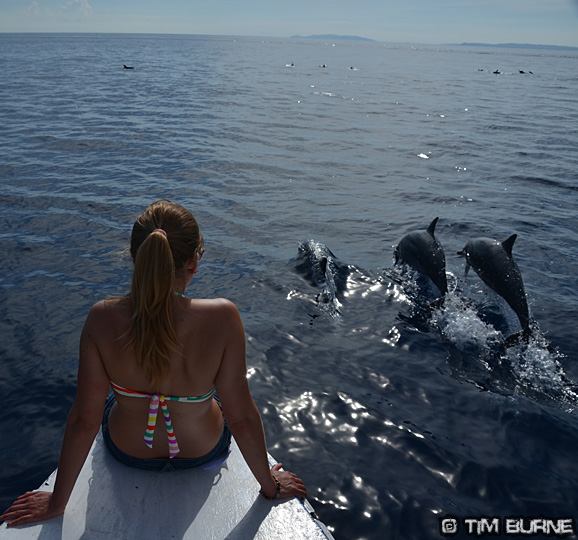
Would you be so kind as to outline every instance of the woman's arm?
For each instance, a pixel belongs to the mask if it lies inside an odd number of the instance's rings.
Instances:
[[[67,420],[59,462],[57,476],[53,492],[29,492],[18,498],[0,519],[10,521],[9,527],[52,518],[62,514],[65,509],[79,473],[83,466],[101,424],[104,407],[110,383],[102,362],[95,340],[98,327],[97,321],[102,316],[102,304],[97,304],[88,315],[81,337],[80,346],[77,393]]]
[[[304,498],[307,494],[304,484],[295,474],[280,470],[281,463],[271,469],[269,466],[264,432],[261,417],[251,395],[246,374],[245,345],[245,335],[240,316],[234,304],[227,302],[222,305],[222,319],[219,328],[224,329],[226,344],[220,368],[216,378],[216,389],[222,404],[223,414],[247,464],[260,485],[264,495],[271,498],[283,498],[295,496]]]

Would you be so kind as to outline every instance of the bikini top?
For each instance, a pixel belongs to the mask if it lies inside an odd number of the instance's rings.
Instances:
[[[153,394],[143,393],[125,388],[111,381],[111,386],[115,392],[124,396],[150,399],[149,415],[147,427],[145,432],[144,441],[149,448],[152,448],[159,404],[163,413],[168,437],[169,451],[169,455],[171,459],[180,452],[168,410],[167,401],[175,401],[191,403],[198,403],[206,401],[212,398],[216,391],[214,387],[205,395],[198,397],[179,397],[165,396],[159,393]]]

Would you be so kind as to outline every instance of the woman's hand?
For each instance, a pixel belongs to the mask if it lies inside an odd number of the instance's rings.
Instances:
[[[58,510],[51,508],[52,493],[43,491],[35,491],[33,492],[28,492],[21,496],[0,516],[0,520],[9,522],[6,526],[11,527],[28,523],[42,521],[56,517],[64,513],[64,509]]]
[[[278,463],[271,468],[271,474],[279,483],[280,488],[274,493],[265,493],[266,496],[271,498],[280,499],[290,498],[295,496],[303,500],[307,497],[307,492],[303,481],[293,473],[282,470],[282,464]]]

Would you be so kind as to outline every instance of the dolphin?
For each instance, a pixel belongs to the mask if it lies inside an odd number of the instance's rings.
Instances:
[[[430,278],[439,290],[442,296],[446,295],[448,291],[446,271],[445,270],[445,255],[441,245],[434,235],[437,222],[439,218],[437,216],[425,231],[421,230],[410,232],[402,238],[395,250],[395,264],[400,264],[405,263],[416,270],[420,273]]]
[[[464,249],[457,254],[466,256],[466,265],[465,274],[467,278],[470,265],[484,282],[507,302],[516,314],[520,322],[524,334],[530,334],[530,318],[526,295],[520,271],[512,256],[512,247],[518,235],[514,234],[502,242],[487,238],[478,238],[468,241]]]
[[[334,254],[329,250],[325,244],[313,240],[309,240],[300,244],[299,249],[299,255],[296,267],[312,284],[321,289],[321,292],[317,298],[320,303],[328,305],[330,311],[335,314],[339,312],[340,303],[339,301],[347,287],[347,279],[350,272],[348,266],[340,262]]]

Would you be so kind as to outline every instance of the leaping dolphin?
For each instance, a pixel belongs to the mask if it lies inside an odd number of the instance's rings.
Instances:
[[[395,250],[395,264],[402,263],[406,263],[420,273],[430,278],[439,290],[442,296],[446,295],[448,291],[445,264],[445,255],[441,245],[434,235],[437,222],[439,218],[437,216],[425,231],[421,230],[411,232],[403,237]]]
[[[530,334],[530,319],[528,305],[521,274],[517,265],[512,256],[512,247],[518,235],[514,234],[502,243],[488,238],[478,238],[469,241],[459,255],[465,255],[466,259],[466,277],[471,266],[483,281],[506,301],[516,314],[520,322],[524,334]]]
[[[296,267],[312,284],[321,289],[317,299],[320,304],[326,305],[332,315],[339,315],[340,302],[347,287],[347,279],[350,272],[348,266],[340,262],[337,258],[325,244],[311,239],[299,245],[299,255]]]

